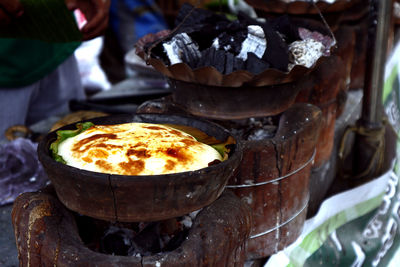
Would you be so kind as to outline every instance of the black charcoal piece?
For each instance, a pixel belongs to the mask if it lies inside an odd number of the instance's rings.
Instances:
[[[234,61],[233,71],[244,70],[245,70],[245,62],[241,59],[236,57],[235,56]]]
[[[284,15],[276,18],[270,19],[270,23],[273,29],[278,32],[283,37],[286,42],[287,43],[291,43],[300,39],[298,28],[292,21],[288,15]]]
[[[286,71],[288,70],[289,58],[288,47],[283,39],[272,27],[268,21],[264,22],[258,22],[257,20],[253,19],[242,13],[239,13],[238,19],[245,22],[249,25],[258,25],[262,27],[267,41],[267,48],[264,53],[263,60],[269,63],[271,68],[275,68],[279,70]]]
[[[248,53],[247,57],[247,61],[245,62],[246,66],[245,69],[254,74],[258,74],[262,72],[270,67],[269,63],[266,62],[258,58],[255,54],[251,53]]]
[[[163,45],[166,54],[167,54],[170,64],[175,64],[179,63],[184,62],[190,65],[195,66],[197,62],[201,56],[198,46],[186,33],[182,33],[174,36],[169,42],[165,42]]]
[[[153,253],[157,253],[161,252],[160,233],[160,223],[158,222],[151,222],[139,233],[132,239],[135,249],[135,253],[133,254],[134,256],[137,252],[144,256],[149,255]]]
[[[231,21],[225,17],[208,10],[195,8],[189,4],[184,4],[181,9],[176,19],[177,27],[171,37],[164,41],[164,45],[170,46],[162,52],[159,45],[153,50],[158,58],[163,60],[164,64],[183,62],[187,64],[193,69],[211,66],[223,74],[228,74],[238,70],[246,70],[257,75],[269,68],[280,70],[284,72],[290,71],[295,64],[308,65],[310,53],[304,53],[302,48],[304,44],[291,45],[291,52],[288,45],[306,39],[312,39],[326,45],[322,55],[329,55],[330,48],[327,44],[332,42],[332,38],[324,34],[300,28],[286,15],[264,21],[259,21],[250,17],[243,13],[238,14],[237,20]],[[312,44],[312,49],[318,46]],[[300,54],[300,59],[295,58]],[[308,40],[306,45],[310,45]]]
[[[101,248],[100,252],[102,253],[123,256],[128,256],[130,250],[132,246],[132,239],[134,235],[133,231],[129,229],[111,226],[106,232],[101,240],[100,247]]]
[[[208,66],[212,66],[211,64],[213,57],[214,59],[214,54],[216,50],[215,49],[211,47],[211,48],[206,49],[200,53],[202,53],[201,59],[199,61],[197,66],[198,68]]]
[[[234,70],[234,61],[235,57],[234,55],[230,53],[226,53],[225,64],[225,71],[223,71],[227,74],[232,73]]]
[[[214,54],[214,56],[212,64],[219,72],[224,73],[225,67],[225,62],[226,52],[221,50],[216,50]]]
[[[215,48],[221,50],[222,50],[233,53],[234,55],[238,55],[240,52],[242,45],[243,42],[246,38],[248,33],[247,26],[243,24],[242,24],[238,21],[234,21],[227,26],[226,31],[222,32],[216,39],[218,44]]]
[[[162,250],[163,252],[167,252],[172,251],[180,247],[183,242],[184,241],[185,241],[187,237],[189,232],[189,228],[186,228],[176,234],[166,245]]]

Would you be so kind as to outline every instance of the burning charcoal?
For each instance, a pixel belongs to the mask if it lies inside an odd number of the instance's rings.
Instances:
[[[182,33],[174,36],[170,41],[163,44],[164,49],[167,55],[171,65],[183,62],[185,62],[191,65],[195,64],[201,56],[198,45],[194,42],[192,40],[186,33]]]
[[[140,232],[132,239],[133,243],[133,247],[134,249],[130,251],[130,255],[134,255],[138,253],[139,253],[144,256],[149,255],[151,255],[151,253],[158,253],[161,251],[160,236],[160,223],[158,222],[153,222],[151,223],[150,223]]]
[[[235,21],[228,20],[225,16],[216,14],[210,10],[200,9],[187,4],[182,7],[178,14],[174,30],[168,38],[161,41],[149,52],[140,52],[141,57],[150,56],[155,59],[151,64],[164,74],[169,77],[179,81],[183,80],[187,82],[202,83],[213,86],[217,85],[238,87],[246,84],[271,85],[279,81],[283,84],[298,78],[300,72],[307,73],[306,69],[314,66],[314,62],[323,56],[329,56],[330,51],[333,41],[325,27],[319,27],[323,32],[321,33],[299,28],[298,24],[305,23],[293,21],[287,15],[270,19],[255,19],[239,12]],[[181,72],[172,71],[171,64],[185,62],[191,68],[184,71],[188,73],[183,77]],[[220,77],[242,69],[253,75],[242,75],[235,79],[221,79]],[[324,50],[320,54],[318,42],[324,44]],[[297,68],[298,71],[290,72],[297,65],[302,65],[306,68]],[[210,79],[204,79],[204,72]],[[315,28],[315,24],[310,24],[310,28]],[[269,69],[275,75],[269,75]],[[306,51],[310,47],[313,51]],[[204,69],[201,71],[194,71],[198,69]],[[163,64],[166,68],[160,68]],[[214,67],[206,70],[207,67]],[[260,74],[265,72],[265,76]]]
[[[37,157],[37,144],[32,142],[28,139],[19,138],[8,143],[0,145],[0,205],[4,205],[13,202],[18,195],[22,193],[36,191],[43,187],[48,183],[48,179]]]
[[[294,42],[289,46],[289,50],[291,54],[293,61],[294,65],[302,65],[308,68],[314,65],[317,60],[322,56],[325,50],[325,46],[320,42],[316,41],[312,39],[308,39]]]
[[[111,226],[106,232],[104,236],[101,241],[100,248],[101,246],[101,252],[103,253],[115,255],[125,256],[129,255],[129,253],[133,245],[132,240],[134,235],[133,231],[129,229],[116,227],[115,226]]]

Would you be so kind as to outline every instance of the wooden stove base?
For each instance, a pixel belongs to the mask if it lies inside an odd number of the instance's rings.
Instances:
[[[65,208],[57,198],[53,188],[49,187],[39,192],[22,194],[14,203],[12,217],[19,256],[20,266],[141,266],[243,266],[246,258],[246,244],[250,233],[252,221],[251,211],[247,205],[242,203],[232,192],[224,192],[221,197],[208,207],[202,209],[196,218],[186,240],[175,251],[149,256],[138,257],[116,256],[108,255],[95,252],[86,247],[81,240],[73,213]]]

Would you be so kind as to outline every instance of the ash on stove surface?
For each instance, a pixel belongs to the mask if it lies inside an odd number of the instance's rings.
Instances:
[[[120,223],[114,223],[98,220],[85,216],[75,215],[80,236],[85,245],[93,251],[105,254],[123,256],[146,256],[164,252],[172,251],[179,247],[183,241],[187,238],[188,234],[193,222],[199,211],[195,211],[187,215],[180,217],[162,221],[154,222]]]
[[[274,137],[277,131],[278,127],[278,122],[279,116],[269,116],[271,117],[251,118],[241,120],[219,121],[215,121],[219,124],[231,131],[235,135],[239,137],[243,140],[252,141],[258,141],[268,139],[270,139]]]

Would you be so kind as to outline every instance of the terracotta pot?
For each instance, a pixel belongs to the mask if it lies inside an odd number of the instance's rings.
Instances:
[[[211,86],[185,82],[172,79],[168,79],[171,86],[173,101],[187,112],[194,115],[211,119],[224,119],[222,120],[242,119],[250,117],[257,117],[277,115],[290,107],[295,101],[297,94],[304,88],[305,84],[296,82],[258,87],[248,85],[240,87],[231,87]]]
[[[281,115],[277,132],[273,138],[256,141],[249,141],[243,140],[243,159],[235,174],[229,181],[227,188],[232,190],[253,209],[253,225],[248,247],[248,259],[263,258],[277,252],[296,240],[302,229],[309,197],[309,189],[308,185],[310,172],[315,154],[315,150],[321,119],[321,112],[317,107],[307,104],[295,104]]]
[[[226,161],[209,167],[194,171],[163,175],[136,176],[113,175],[82,170],[57,162],[50,155],[49,146],[56,138],[56,133],[52,132],[43,138],[38,147],[38,156],[54,187],[61,202],[70,209],[84,215],[103,220],[130,222],[153,221],[176,217],[192,212],[212,203],[222,192],[229,178],[240,162],[242,149],[238,141],[229,157]],[[141,115],[120,115],[91,119],[94,124],[100,125],[115,124],[131,122],[143,122],[171,124],[190,126],[200,130],[218,140],[224,141],[231,135],[228,131],[211,122],[190,117],[153,114],[145,114]],[[60,129],[76,129],[75,124],[71,124]]]
[[[73,212],[65,208],[57,198],[53,188],[47,188],[41,192],[22,194],[14,203],[12,217],[19,256],[20,266],[139,266],[216,266],[244,266],[245,257],[246,241],[249,235],[251,224],[251,210],[233,194],[225,193],[211,205],[203,209],[196,217],[187,237],[179,247],[173,251],[160,253],[156,255],[142,256],[114,256],[95,252],[86,247],[82,241]]]

